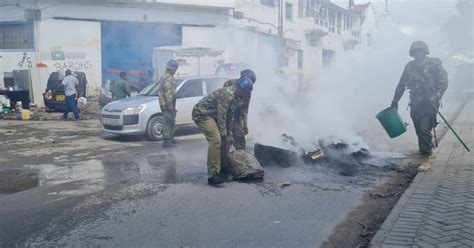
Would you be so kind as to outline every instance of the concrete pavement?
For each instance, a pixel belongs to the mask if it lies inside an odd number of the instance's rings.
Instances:
[[[433,167],[430,171],[418,174],[415,179],[394,208],[371,243],[372,247],[474,247],[474,152],[468,153],[456,139],[452,133],[447,133],[443,139],[437,152],[437,157],[433,163]],[[474,100],[470,100],[463,109],[453,125],[455,129],[469,146],[474,149]]]

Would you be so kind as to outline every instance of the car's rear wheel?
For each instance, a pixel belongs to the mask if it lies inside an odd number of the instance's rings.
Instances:
[[[155,117],[150,118],[148,122],[147,127],[146,134],[147,138],[153,141],[159,141],[163,139],[162,131],[164,120],[164,118],[160,116],[153,116]]]

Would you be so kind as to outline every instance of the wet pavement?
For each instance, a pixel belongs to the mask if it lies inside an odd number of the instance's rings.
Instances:
[[[383,183],[386,179],[402,170],[406,160],[414,159],[416,151],[416,139],[411,131],[399,139],[390,140],[374,120],[367,131],[361,132],[375,157],[354,170],[352,174],[341,173],[348,165],[331,164],[307,165],[299,163],[287,168],[276,166],[265,167],[265,180],[249,182],[230,182],[218,188],[208,187],[206,175],[206,141],[193,127],[180,130],[181,145],[177,149],[163,150],[160,142],[151,142],[135,137],[119,137],[102,133],[97,119],[80,123],[49,121],[43,122],[0,121],[0,136],[5,142],[1,143],[0,172],[10,169],[19,169],[35,171],[38,187],[0,197],[0,247],[21,246],[42,246],[161,247],[183,247],[187,246],[210,247],[317,247],[329,237],[334,227],[345,219],[346,215],[359,205],[365,192]]]
[[[147,247],[159,245],[163,247],[200,246],[260,247],[264,246],[283,247],[293,246],[302,247],[320,244],[330,235],[332,229],[351,209],[359,204],[364,191],[383,181],[383,176],[395,172],[381,168],[364,171],[351,177],[340,175],[340,168],[327,165],[307,165],[299,164],[286,168],[275,166],[265,167],[265,180],[249,182],[230,182],[219,188],[208,187],[206,173],[206,141],[192,128],[181,131],[179,139],[183,142],[177,149],[161,150],[161,143],[145,141],[139,138],[122,138],[106,135],[95,129],[97,123],[89,121],[84,123],[31,122],[27,127],[21,122],[12,123],[3,135],[9,137],[12,149],[3,153],[3,168],[20,168],[36,171],[39,186],[1,198],[0,219],[0,246],[25,245],[74,245],[78,246],[99,245],[105,247]],[[8,129],[18,133],[15,137],[7,135]],[[43,131],[46,135],[42,138],[32,137]],[[57,129],[44,131],[45,126],[53,126]],[[404,157],[400,154],[389,154],[395,158]]]

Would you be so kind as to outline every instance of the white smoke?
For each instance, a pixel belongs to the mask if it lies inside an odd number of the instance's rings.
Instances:
[[[257,44],[255,35],[245,31],[223,27],[216,33],[217,47],[226,51],[229,56],[229,62],[248,62],[257,73],[257,80],[252,97],[249,116],[250,136],[252,142],[290,148],[282,139],[282,134],[287,134],[295,138],[301,148],[313,149],[321,139],[337,139],[349,143],[358,143],[365,146],[365,142],[359,133],[365,129],[379,126],[375,117],[376,113],[389,106],[396,86],[406,63],[412,59],[408,54],[410,44],[416,40],[425,40],[430,46],[433,56],[438,56],[440,51],[439,28],[455,10],[455,3],[449,1],[442,3],[418,1],[396,5],[392,13],[392,17],[380,22],[371,47],[359,47],[354,50],[339,54],[335,65],[323,71],[318,81],[311,82],[308,87],[303,88],[299,85],[276,76],[275,69],[278,64],[279,56],[272,44]],[[407,93],[399,105],[403,111],[407,105]],[[403,118],[408,122],[406,110]]]

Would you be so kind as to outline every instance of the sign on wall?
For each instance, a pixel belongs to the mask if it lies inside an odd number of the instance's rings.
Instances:
[[[64,60],[65,58],[65,56],[64,51],[54,51],[56,52],[52,52],[52,60]]]

